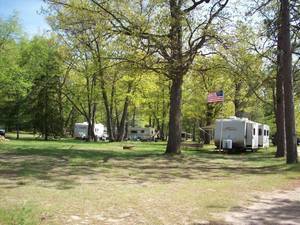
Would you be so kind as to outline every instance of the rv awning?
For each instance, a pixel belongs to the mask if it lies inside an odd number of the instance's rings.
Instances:
[[[215,129],[215,125],[214,124],[212,125],[201,127],[200,128],[200,129],[207,130],[211,130]]]

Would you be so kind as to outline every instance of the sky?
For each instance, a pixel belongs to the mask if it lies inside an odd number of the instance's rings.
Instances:
[[[19,13],[18,14],[19,20],[24,32],[28,34],[31,37],[37,34],[42,34],[46,32],[46,31],[50,29],[46,21],[44,16],[40,13],[41,9],[44,4],[42,0],[0,0],[0,17],[6,19],[15,12]]]

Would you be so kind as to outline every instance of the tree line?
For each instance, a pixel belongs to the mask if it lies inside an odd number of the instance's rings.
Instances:
[[[160,136],[164,139],[168,138],[166,153],[180,153],[181,130],[192,133],[194,138],[208,143],[210,139],[207,132],[201,132],[213,124],[216,117],[233,115],[247,117],[260,122],[270,124],[277,141],[277,156],[282,157],[286,152],[288,162],[296,162],[296,132],[295,121],[300,119],[298,111],[299,91],[296,85],[299,81],[299,4],[286,1],[251,1],[252,12],[247,14],[247,18],[232,19],[233,13],[228,0],[170,1],[108,1],[47,0],[48,7],[44,12],[52,29],[51,35],[28,38],[23,33],[16,16],[0,21],[0,50],[1,110],[0,123],[13,130],[30,130],[40,134],[44,139],[72,135],[74,123],[80,121],[87,121],[89,125],[88,141],[95,140],[93,129],[95,122],[101,122],[106,125],[110,141],[123,141],[129,126],[151,126],[160,131]],[[226,100],[223,106],[206,104],[207,93],[224,89]],[[259,28],[251,25],[251,14],[260,14]]]

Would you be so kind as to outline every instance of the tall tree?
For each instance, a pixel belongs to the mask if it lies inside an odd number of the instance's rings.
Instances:
[[[285,120],[284,97],[284,90],[283,79],[280,64],[280,50],[278,45],[280,37],[280,13],[280,1],[268,0],[261,1],[253,0],[255,3],[255,8],[254,12],[259,12],[263,19],[263,25],[261,31],[260,39],[264,40],[263,44],[260,42],[253,45],[254,49],[259,56],[269,63],[268,70],[275,75],[275,81],[276,85],[274,89],[273,105],[275,117],[276,127],[275,139],[274,141],[277,147],[275,155],[277,157],[284,157],[286,150],[286,137]],[[263,47],[257,47],[261,45]]]
[[[0,18],[0,91],[0,97],[1,101],[0,106],[0,124],[5,126],[9,129],[15,129],[17,132],[17,140],[19,137],[19,131],[20,127],[25,121],[24,116],[26,107],[24,107],[24,103],[28,90],[31,85],[31,79],[25,72],[22,67],[22,61],[21,56],[23,47],[28,41],[24,39],[17,17],[14,15],[5,21]]]
[[[280,23],[278,43],[280,57],[279,64],[280,68],[279,70],[283,78],[284,86],[284,92],[285,114],[286,142],[287,152],[287,156],[286,160],[288,164],[294,163],[298,162],[297,144],[297,140],[295,128],[294,98],[293,86],[292,63],[292,50],[291,46],[290,25],[290,4],[289,0],[281,0],[280,19]]]
[[[283,41],[282,38],[283,33],[281,32],[280,19],[279,19],[282,14],[281,10],[281,6],[279,10],[278,9],[279,16],[277,19],[276,28],[277,26],[277,61],[276,88],[276,109],[275,107],[276,125],[277,129],[276,136],[276,143],[277,147],[275,155],[275,157],[284,157],[287,150],[286,139],[285,112],[284,95],[285,97],[284,90],[284,81],[283,72],[284,74],[283,68],[281,65],[281,60],[282,60],[280,47],[281,49],[280,43]]]
[[[33,127],[42,134],[45,140],[48,140],[50,135],[57,136],[62,136],[63,118],[61,117],[60,106],[60,99],[59,92],[61,77],[61,60],[57,45],[54,39],[50,39],[42,37],[35,37],[29,44],[27,48],[22,54],[24,71],[28,76],[32,77],[32,86],[28,94],[27,103],[29,107],[27,109],[31,111]]]
[[[209,39],[215,36],[213,29],[218,17],[227,4],[229,0],[217,0],[211,1],[207,0],[191,1],[174,0],[164,1],[136,1],[130,2],[130,13],[128,10],[128,1],[119,1],[113,4],[109,5],[95,0],[91,0],[101,12],[108,14],[111,18],[112,29],[117,32],[139,39],[139,46],[145,53],[155,55],[162,70],[158,71],[163,74],[171,80],[169,119],[169,135],[166,152],[172,154],[179,154],[181,143],[181,113],[182,91],[183,80],[200,49],[207,43]],[[158,69],[150,67],[153,71]],[[118,6],[113,7],[116,3]],[[203,16],[201,19],[199,15]]]

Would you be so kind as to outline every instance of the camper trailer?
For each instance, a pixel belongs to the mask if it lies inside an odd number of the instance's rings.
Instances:
[[[143,127],[145,128],[137,127],[129,127],[127,136],[128,140],[133,140],[150,141],[154,141],[158,138],[157,133],[154,128],[150,127]]]
[[[1,136],[5,137],[5,129],[0,128],[0,136]]]
[[[266,148],[270,147],[269,146],[269,136],[270,130],[269,126],[264,124],[260,124],[259,127],[259,132],[258,130],[259,138],[259,147]]]
[[[74,137],[77,138],[82,139],[86,139],[88,135],[88,123],[86,122],[82,123],[75,123],[74,130]],[[106,128],[103,124],[99,123],[94,125],[94,131],[95,135],[98,140],[106,140],[108,137],[107,133]]]
[[[192,134],[191,133],[183,132],[185,131],[181,132],[181,139],[182,143],[184,141],[192,140]]]
[[[250,149],[254,150],[260,148],[259,139],[259,127],[262,127],[266,129],[266,137],[262,140],[265,144],[264,145],[266,148],[268,145],[267,143],[269,139],[269,129],[267,125],[261,125],[253,121],[251,121],[246,118],[231,117],[227,119],[222,119],[216,120],[216,125],[214,138],[215,144],[219,149],[221,143],[221,147],[225,149]]]

